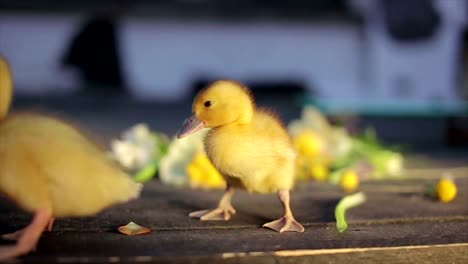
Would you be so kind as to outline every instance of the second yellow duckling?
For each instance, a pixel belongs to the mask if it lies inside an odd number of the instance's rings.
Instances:
[[[13,91],[11,71],[6,60],[0,56],[0,193],[4,194],[21,208],[28,212],[34,213],[34,217],[31,223],[26,228],[5,236],[19,240],[15,245],[0,247],[0,261],[26,254],[35,249],[42,233],[47,228],[51,230],[55,217],[74,217],[94,215],[105,208],[115,204],[124,202],[138,197],[141,190],[141,185],[136,183],[127,175],[110,162],[103,152],[72,126],[59,120],[47,116],[30,113],[7,115],[10,107]]]
[[[288,134],[277,118],[270,112],[263,109],[256,109],[252,96],[248,88],[238,82],[227,80],[221,80],[210,85],[199,93],[196,97],[193,104],[193,116],[186,121],[177,136],[181,138],[204,128],[211,128],[205,139],[205,149],[214,166],[219,170],[227,182],[227,189],[216,209],[197,211],[190,214],[190,216],[204,220],[229,220],[231,215],[235,213],[235,209],[231,206],[231,201],[235,188],[245,189],[249,191],[263,194],[277,192],[284,209],[284,216],[277,220],[264,224],[263,226],[281,232],[289,231],[304,232],[304,227],[296,221],[290,208],[290,192],[294,183],[296,154]]]

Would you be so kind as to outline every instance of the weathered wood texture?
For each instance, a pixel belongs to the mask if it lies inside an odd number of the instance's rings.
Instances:
[[[383,120],[377,131],[381,137],[400,135],[399,139],[409,139],[428,150],[429,154],[410,159],[407,167],[424,169],[411,171],[412,180],[400,180],[363,183],[362,190],[369,196],[366,203],[348,212],[349,229],[341,234],[336,231],[334,220],[334,208],[343,194],[338,187],[325,184],[309,183],[299,185],[292,195],[292,207],[297,218],[307,229],[303,234],[293,233],[280,234],[260,227],[263,223],[279,217],[283,211],[275,195],[257,195],[240,192],[235,195],[233,203],[238,212],[229,222],[204,222],[187,217],[188,212],[215,206],[223,191],[209,192],[174,188],[162,185],[156,180],[146,185],[141,199],[105,210],[94,218],[58,219],[52,232],[44,232],[36,252],[19,259],[26,263],[104,263],[127,262],[158,263],[377,263],[468,263],[468,171],[467,167],[451,171],[457,178],[460,194],[453,203],[443,204],[423,195],[427,183],[434,183],[448,167],[468,166],[467,150],[452,149],[447,152],[434,152],[434,139],[439,139],[444,120],[421,120],[418,124],[409,119],[404,122]],[[72,117],[95,134],[100,135],[96,138],[107,145],[109,138],[117,136],[124,129],[138,122],[148,122],[152,129],[173,135],[190,111],[190,101],[177,104],[134,104],[121,100],[92,102],[86,97],[81,100],[60,99],[42,102],[48,111]],[[0,233],[11,232],[27,225],[32,218],[27,214],[20,212],[12,205],[0,199]],[[274,105],[286,123],[299,116],[300,108],[291,104],[292,99],[282,95],[279,99],[257,100],[261,105]],[[144,236],[128,237],[116,232],[117,227],[131,221],[152,228],[153,232]],[[15,105],[22,109],[42,103],[35,98],[30,102],[17,100]],[[0,245],[12,243],[0,239]]]
[[[256,195],[243,192],[238,192],[233,201],[238,213],[229,221],[204,222],[186,216],[191,211],[215,206],[222,191],[202,191],[172,188],[161,184],[155,180],[146,185],[141,199],[106,210],[94,218],[62,219],[57,221],[53,231],[44,233],[37,251],[21,259],[27,262],[102,262],[142,260],[153,262],[188,261],[198,263],[210,260],[220,262],[252,261],[290,263],[294,258],[299,262],[313,259],[319,262],[340,261],[349,256],[369,261],[378,256],[398,256],[393,263],[424,254],[434,254],[438,261],[468,257],[459,246],[447,249],[454,254],[449,256],[440,248],[403,249],[389,249],[385,251],[350,252],[338,254],[333,253],[283,257],[268,253],[282,250],[392,247],[462,243],[468,243],[468,179],[458,177],[459,195],[453,203],[443,204],[423,195],[424,186],[431,180],[422,179],[363,183],[362,188],[369,200],[361,206],[350,210],[348,214],[349,229],[343,233],[337,232],[334,221],[334,207],[343,194],[335,185],[309,183],[299,185],[292,197],[292,206],[297,218],[307,228],[303,234],[287,233],[279,234],[260,226],[265,222],[281,216],[281,207],[275,195]],[[30,217],[7,205],[1,206],[0,232],[5,233],[19,228],[27,224]],[[155,231],[147,235],[130,237],[117,233],[115,228],[131,221],[150,227]],[[221,257],[226,253],[244,253],[248,252],[265,252],[259,256],[234,256],[228,259]],[[421,258],[419,263],[423,263],[428,258]]]

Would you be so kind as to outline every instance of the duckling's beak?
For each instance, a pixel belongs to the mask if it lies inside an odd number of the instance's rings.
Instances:
[[[177,134],[177,138],[182,138],[189,135],[194,133],[202,129],[206,126],[204,122],[200,121],[195,115],[192,115],[190,118],[185,121],[182,127],[178,132]]]

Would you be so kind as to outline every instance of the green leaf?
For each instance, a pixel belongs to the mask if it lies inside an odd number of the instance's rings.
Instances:
[[[140,170],[135,174],[134,179],[136,182],[143,183],[148,181],[155,176],[158,169],[158,163],[155,162],[151,164]]]
[[[153,136],[157,146],[158,146],[158,150],[155,155],[157,155],[159,159],[167,153],[169,146],[171,141],[167,135],[162,133],[153,133]]]

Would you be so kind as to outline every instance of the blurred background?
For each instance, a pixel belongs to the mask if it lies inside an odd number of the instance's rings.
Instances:
[[[343,121],[351,130],[372,127],[384,142],[409,145],[422,150],[447,149],[466,152],[468,141],[467,101],[468,95],[468,0],[292,0],[288,1],[240,0],[133,0],[66,1],[52,0],[0,0],[0,51],[11,63],[16,88],[14,108],[46,110],[77,122],[97,134],[113,137],[137,122],[147,122],[152,129],[173,135],[190,112],[192,99],[195,92],[214,80],[223,78],[234,79],[245,83],[253,89],[259,104],[272,106],[286,122],[299,117],[303,106],[315,105],[330,117]]]

